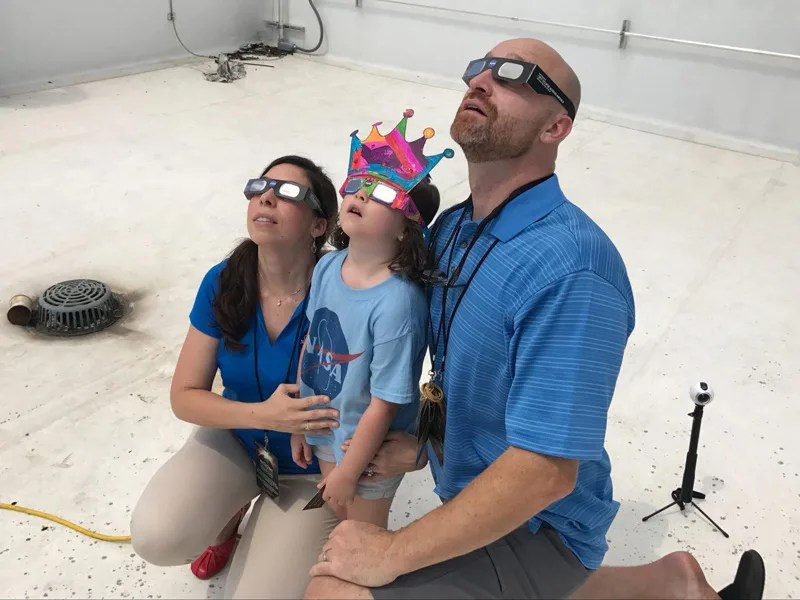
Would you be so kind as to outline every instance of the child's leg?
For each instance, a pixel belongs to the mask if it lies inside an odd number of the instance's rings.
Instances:
[[[354,502],[347,510],[347,519],[367,522],[383,528],[388,528],[388,518],[392,502],[403,478],[403,474],[388,479],[380,481],[365,480],[359,484]]]
[[[388,528],[388,519],[393,497],[371,500],[356,496],[352,505],[347,508],[346,519],[367,522],[386,529]]]
[[[335,463],[320,459],[321,458],[317,457],[320,468],[321,474],[322,479],[325,479],[335,467]]]

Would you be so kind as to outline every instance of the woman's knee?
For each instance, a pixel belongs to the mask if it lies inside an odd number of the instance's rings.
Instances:
[[[137,555],[148,563],[159,566],[174,566],[189,563],[200,554],[207,544],[204,544],[206,535],[198,523],[191,524],[182,519],[170,514],[164,507],[143,506],[139,504],[134,511],[130,524],[132,548]]]
[[[247,455],[243,451],[228,431],[197,428],[182,448],[155,473],[143,491],[133,512],[131,523],[132,548],[144,560],[155,565],[164,566],[185,564],[192,561],[212,543],[235,513],[258,492],[252,472],[248,473]]]

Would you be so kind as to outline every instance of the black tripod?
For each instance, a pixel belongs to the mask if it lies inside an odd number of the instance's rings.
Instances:
[[[716,524],[693,500],[700,499],[705,499],[705,494],[693,490],[697,457],[697,450],[703,411],[703,405],[697,405],[693,413],[688,413],[693,419],[689,450],[687,454],[682,485],[670,494],[673,500],[670,504],[641,519],[645,521],[677,504],[682,512],[686,504],[693,504],[704,517],[728,539],[730,535]]]

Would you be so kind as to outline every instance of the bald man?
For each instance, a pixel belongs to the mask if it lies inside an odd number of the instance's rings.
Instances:
[[[431,353],[434,358],[434,384],[444,390],[447,423],[442,437],[434,430],[426,450],[442,505],[396,533],[351,520],[338,525],[324,547],[306,593],[311,598],[568,598],[599,568],[607,549],[606,534],[619,508],[612,496],[610,461],[604,447],[607,416],[627,342],[635,324],[634,299],[623,260],[605,233],[564,195],[554,171],[559,144],[570,134],[582,94],[578,77],[557,52],[540,41],[509,40],[469,63],[463,78],[469,87],[451,125],[451,136],[464,152],[469,168],[470,198],[440,215],[431,233],[431,246],[440,274],[430,292]],[[588,597],[642,597],[657,590],[661,597],[717,597],[690,556],[679,552],[648,566],[600,570],[596,584],[579,590]],[[393,458],[375,457],[375,471],[385,475],[413,453],[413,440],[393,438]]]

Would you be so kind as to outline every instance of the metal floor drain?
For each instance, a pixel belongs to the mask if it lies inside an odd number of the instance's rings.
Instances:
[[[78,279],[57,283],[46,290],[39,299],[36,323],[36,329],[50,335],[67,336],[83,335],[99,331],[108,327],[122,316],[122,304],[106,285],[98,281],[87,279]]]

